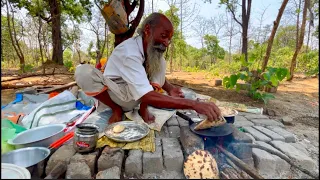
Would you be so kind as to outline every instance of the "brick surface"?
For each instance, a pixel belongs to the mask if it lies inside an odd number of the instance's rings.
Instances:
[[[184,158],[183,157],[183,153],[178,139],[176,138],[162,138],[163,155],[164,165],[166,170],[169,171],[175,171],[179,172],[182,171]]]
[[[278,149],[295,161],[297,164],[312,171],[313,170],[316,168],[316,165],[314,161],[308,156],[302,152],[295,148],[295,147],[288,143],[285,143],[281,141],[271,141],[270,143],[276,148]]]
[[[257,114],[248,114],[250,115],[245,115],[245,118],[249,119],[247,120],[260,119],[269,119],[269,117],[265,115]]]
[[[244,133],[253,140],[251,141],[254,142],[256,141],[254,137],[249,133]]]
[[[105,170],[98,172],[96,176],[96,179],[120,179],[121,170],[120,169],[118,166],[114,166],[114,167],[109,168]]]
[[[244,128],[246,132],[250,133],[256,140],[261,141],[267,142],[271,141],[271,138],[270,138],[259,131],[255,129],[252,127],[242,127]]]
[[[180,127],[189,126],[189,122],[186,120],[185,120],[182,118],[178,116],[176,116],[177,120],[178,120],[179,124]]]
[[[241,143],[232,143],[227,146],[228,151],[235,155],[236,156],[240,159],[245,159],[252,158],[252,148],[250,146],[244,145]]]
[[[239,115],[235,116],[235,122],[238,121],[248,121],[248,119],[243,116]]]
[[[247,120],[239,120],[241,121],[237,120],[234,122],[234,125],[237,127],[251,126],[255,126],[254,125],[251,121]]]
[[[169,137],[169,133],[168,128],[167,126],[162,126],[161,131],[160,132],[156,131],[155,132],[155,137],[161,137],[162,138],[163,137],[168,138]]]
[[[285,141],[285,138],[282,136],[268,129],[261,126],[254,126],[252,127],[258,130],[269,137],[273,140],[276,140]]]
[[[289,143],[292,142],[292,143],[296,142],[296,140],[294,134],[278,126],[267,126],[267,128],[271,130],[284,137],[285,138],[285,142]]]
[[[260,126],[277,126],[284,127],[284,125],[280,122],[274,120],[268,119],[252,119],[254,120],[250,120],[255,124],[253,125]]]
[[[162,149],[161,140],[160,138],[156,138],[155,140],[156,146],[156,151],[152,153],[150,152],[143,152],[143,173],[159,173],[163,171],[161,170],[164,170],[163,164]]]
[[[89,166],[84,162],[73,162],[75,163],[71,163],[67,166],[66,177],[64,178],[69,179],[91,179],[91,174]]]
[[[97,159],[98,151],[95,151],[95,152],[87,154],[81,154],[77,153],[70,159],[70,163],[81,162],[85,162],[89,167],[92,175],[93,174],[94,174],[95,167],[95,163]]]
[[[71,158],[76,152],[74,148],[73,149],[73,144],[67,144],[69,145],[64,145],[54,152],[51,156],[47,164],[46,169],[46,174],[49,174],[57,163],[62,162],[68,164],[69,164]]]
[[[167,121],[167,125],[170,126],[179,126],[179,123],[175,116],[173,116],[168,120]]]
[[[174,138],[179,138],[180,136],[180,127],[178,126],[170,126],[168,127],[169,137]]]
[[[271,145],[265,142],[261,141],[255,141],[255,143],[262,146],[277,152],[288,158],[290,158],[288,156],[283,153],[279,150],[275,148]]]
[[[199,149],[199,150],[203,150],[204,148],[204,143],[203,139],[196,135],[186,126],[187,127],[181,127],[180,130],[180,139],[183,151],[185,156],[187,156],[191,154],[195,151]]]
[[[103,171],[107,169],[112,167],[117,166],[120,168],[122,167],[122,164],[124,156],[124,151],[120,148],[112,148],[108,146],[106,146],[102,152],[98,160],[98,171]]]
[[[142,157],[143,153],[142,150],[130,150],[129,153],[128,157],[126,158],[125,167],[125,172],[127,175],[138,174],[142,174]]]
[[[231,140],[235,141],[236,142],[251,143],[253,142],[251,138],[249,137],[243,132],[239,130],[238,129],[236,126],[232,125],[231,126],[233,129],[233,133],[231,135]]]

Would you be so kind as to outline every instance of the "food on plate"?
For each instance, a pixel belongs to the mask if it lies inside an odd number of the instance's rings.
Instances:
[[[202,150],[197,150],[190,155],[189,155],[184,164],[184,175],[185,175],[187,179],[219,179],[219,172],[218,167],[216,161],[213,157],[208,151]]]
[[[222,116],[227,116],[234,115],[235,114],[234,110],[228,107],[219,107],[219,108],[221,112]]]
[[[203,121],[202,121],[197,125],[196,125],[194,129],[197,130],[199,130],[208,129],[208,128],[220,126],[226,123],[226,120],[222,117],[221,116],[218,120],[210,121],[207,119]]]
[[[125,126],[121,125],[117,125],[113,127],[113,132],[116,133],[121,133],[123,130],[124,132]]]

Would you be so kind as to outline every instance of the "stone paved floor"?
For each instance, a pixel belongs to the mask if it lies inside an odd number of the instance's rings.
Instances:
[[[50,158],[46,167],[46,173],[50,172],[55,164],[62,161],[68,163],[68,168],[64,178],[70,179],[84,177],[88,178],[93,177],[97,179],[110,178],[144,178],[181,179],[185,178],[183,174],[183,162],[187,155],[198,149],[204,149],[204,143],[202,139],[192,133],[189,129],[187,121],[175,115],[167,121],[160,132],[155,132],[156,144],[156,152],[152,153],[139,150],[125,150],[107,147],[89,154],[82,154],[76,153],[71,144],[65,145],[56,151]],[[295,135],[285,130],[284,126],[281,122],[269,119],[268,116],[245,113],[239,113],[234,124],[238,128],[242,127],[245,132],[238,131],[232,135],[241,142],[253,142],[280,152],[294,161],[303,167],[318,173],[318,165],[309,155],[308,149],[296,141]],[[255,148],[243,149],[243,153],[239,151],[234,155],[251,165],[265,178],[304,178],[308,176],[294,169],[284,160],[263,150]],[[197,114],[188,114],[192,117],[197,117]],[[236,149],[240,147],[230,147]]]

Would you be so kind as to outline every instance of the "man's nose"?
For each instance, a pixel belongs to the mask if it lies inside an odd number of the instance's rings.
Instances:
[[[165,39],[163,42],[163,45],[166,47],[168,47],[170,43],[170,40],[169,39]]]

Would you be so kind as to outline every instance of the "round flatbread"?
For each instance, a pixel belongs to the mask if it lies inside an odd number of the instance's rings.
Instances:
[[[123,130],[124,132],[125,126],[121,125],[117,125],[113,127],[113,132],[116,133],[121,133]]]
[[[189,155],[188,157],[184,164],[184,174],[187,179],[219,179],[219,172],[218,167],[216,161],[213,157],[208,151],[202,150],[198,150]]]
[[[227,107],[219,107],[219,108],[221,112],[222,116],[230,116],[235,114],[235,113],[231,108]]]

